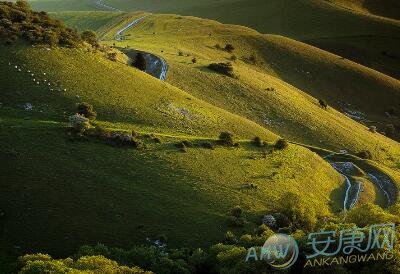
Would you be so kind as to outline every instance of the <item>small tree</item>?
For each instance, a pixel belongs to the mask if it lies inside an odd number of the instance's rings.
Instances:
[[[257,138],[256,136],[253,140],[253,144],[258,147],[262,147],[263,145],[262,139],[261,138],[257,136]]]
[[[84,102],[77,104],[77,113],[84,116],[85,117],[91,120],[95,120],[97,116],[97,114],[92,105]]]
[[[233,135],[231,133],[227,132],[221,132],[219,136],[219,140],[220,144],[228,146],[233,146],[234,143],[233,139]]]
[[[320,107],[324,108],[322,109],[327,109],[328,105],[325,100],[321,99],[319,99],[319,103]]]
[[[143,54],[139,52],[140,53],[137,53],[136,57],[133,63],[132,64],[133,66],[142,71],[146,71],[147,65],[147,63],[145,58]]]
[[[284,139],[280,139],[278,140],[277,140],[274,146],[274,148],[278,150],[282,150],[288,147],[288,142]]]
[[[81,37],[81,39],[85,41],[94,47],[97,47],[99,45],[98,42],[97,37],[95,32],[89,30],[85,30],[87,31],[82,32]]]

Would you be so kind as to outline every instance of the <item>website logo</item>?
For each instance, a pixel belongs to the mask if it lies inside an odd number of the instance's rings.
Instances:
[[[286,269],[291,267],[295,263],[298,258],[299,253],[299,249],[296,240],[292,237],[288,235],[284,234],[275,234],[270,237],[267,240],[257,253],[257,249],[253,247],[249,249],[246,258],[246,262],[250,260],[250,259],[254,259],[255,261],[262,260],[266,261],[268,264],[277,269]]]

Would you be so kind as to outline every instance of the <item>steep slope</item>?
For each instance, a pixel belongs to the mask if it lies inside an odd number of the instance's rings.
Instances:
[[[84,49],[63,49],[14,45],[0,49],[1,90],[0,95],[0,141],[3,145],[0,150],[0,182],[2,191],[0,195],[1,227],[1,255],[10,256],[38,251],[61,255],[71,254],[80,245],[100,242],[115,246],[127,246],[146,242],[146,237],[155,238],[165,233],[171,246],[200,246],[221,239],[226,230],[233,229],[228,221],[228,210],[239,203],[245,211],[251,226],[259,221],[263,213],[276,210],[276,200],[289,190],[311,200],[320,216],[340,209],[344,196],[344,179],[326,162],[310,150],[291,144],[288,149],[264,154],[247,140],[239,140],[240,148],[218,148],[210,150],[195,146],[183,154],[173,145],[180,141],[188,140],[195,144],[215,139],[221,131],[230,130],[239,139],[248,139],[258,135],[270,142],[276,141],[277,136],[255,123],[198,99],[186,92],[120,63],[111,62],[98,53],[92,53]],[[104,127],[139,132],[145,147],[140,150],[117,148],[89,140],[70,142],[66,132],[66,119],[69,113],[73,113],[76,103],[82,101],[92,103],[98,112],[98,124]],[[152,133],[163,141],[159,145],[146,135]]]
[[[101,30],[111,24],[124,14],[123,13],[104,11],[79,11],[77,12],[55,12],[49,13],[54,17],[64,22],[66,25],[74,27],[78,29],[78,31],[91,30],[96,32],[101,33]]]
[[[230,25],[225,25],[212,21],[195,18],[170,15],[154,15],[146,17],[143,22],[128,32],[127,40],[118,43],[118,45],[150,50],[166,59],[170,65],[167,81],[183,89],[204,100],[274,129],[279,134],[293,140],[337,150],[345,149],[354,153],[367,149],[373,152],[376,158],[392,166],[396,163],[399,155],[399,144],[381,135],[368,132],[367,128],[331,108],[327,112],[319,107],[316,98],[326,98],[330,104],[339,108],[338,100],[352,104],[368,114],[370,119],[383,119],[384,109],[388,107],[388,103],[397,104],[399,97],[399,81],[331,54],[287,38],[269,35],[262,35],[251,29]],[[212,62],[228,61],[233,54],[239,59],[234,64],[234,69],[238,79],[229,78],[212,72],[205,67]],[[228,43],[232,43],[236,49],[231,53],[216,49],[214,45],[219,44],[223,46]],[[112,35],[119,26],[115,26],[104,39],[112,39]],[[197,58],[197,64],[192,64],[191,60],[193,56]],[[307,96],[301,89],[315,97]],[[120,24],[127,24],[128,19]]]
[[[336,4],[350,9],[359,12],[385,17],[395,19],[400,19],[400,15],[398,11],[400,10],[400,3],[395,0],[338,0],[332,0],[328,1]]]

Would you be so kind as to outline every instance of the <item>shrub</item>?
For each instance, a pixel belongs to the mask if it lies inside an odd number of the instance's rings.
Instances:
[[[95,120],[97,116],[97,114],[92,105],[84,102],[77,104],[77,113],[84,116],[85,117],[91,120]]]
[[[237,61],[237,56],[236,55],[232,55],[230,58],[230,60],[234,62]]]
[[[87,31],[82,32],[81,37],[81,39],[94,47],[98,47],[99,46],[96,34],[95,32],[89,30],[85,30]]]
[[[233,134],[232,134],[228,132],[221,132],[219,136],[219,143],[222,145],[229,146],[233,146],[234,144],[233,138]]]
[[[230,52],[234,51],[235,48],[234,47],[232,44],[226,44],[225,49],[226,51]]]
[[[227,231],[224,238],[225,238],[225,241],[230,244],[233,244],[237,242],[237,238],[236,237],[232,231]]]
[[[90,128],[90,126],[89,119],[82,115],[77,113],[77,114],[72,115],[69,117],[69,121],[72,127],[76,132],[81,133],[85,132],[86,130]]]
[[[214,71],[219,73],[230,77],[234,77],[233,71],[233,67],[231,63],[229,62],[225,63],[213,63],[208,66],[208,68]]]
[[[243,211],[240,206],[236,206],[230,210],[230,215],[234,217],[238,218],[242,217]]]
[[[204,142],[201,144],[202,147],[208,149],[212,149],[213,151],[214,147],[214,144],[212,142],[208,141]]]
[[[197,59],[195,58],[193,58],[192,61],[193,64],[196,64],[197,63]]]
[[[394,137],[396,130],[393,124],[388,124],[387,126],[386,124],[384,131],[386,136],[390,137]]]
[[[258,147],[262,147],[263,146],[263,142],[261,138],[257,136],[257,138],[256,136],[253,140],[253,144]]]
[[[51,17],[45,12],[39,12],[31,10],[28,3],[24,1],[18,1],[15,3],[2,1],[0,4],[0,29],[0,38],[3,38],[7,42],[11,42],[15,41],[20,37],[33,44],[47,44],[51,46],[60,45],[58,46],[77,47],[82,44],[82,40],[76,31],[67,27],[60,21]]]
[[[117,53],[113,52],[111,52],[107,54],[107,58],[112,61],[115,62],[117,61]]]
[[[214,47],[218,50],[221,50],[222,48],[220,44],[216,44]]]
[[[185,54],[181,51],[179,51],[178,54],[179,56],[183,56]]]
[[[325,100],[321,99],[319,99],[319,103],[320,107],[324,108],[322,109],[327,109],[328,105]]]
[[[363,150],[359,152],[355,155],[363,159],[367,159],[371,160],[373,157],[372,158],[372,153],[368,150]]]
[[[111,145],[115,146],[119,146],[121,147],[126,146],[138,148],[141,144],[141,142],[133,137],[133,136],[127,133],[112,133],[111,135],[107,137],[106,142]]]
[[[274,148],[278,150],[282,150],[288,147],[288,142],[284,139],[279,139],[279,141],[278,139],[274,145]]]
[[[304,199],[297,194],[289,192],[283,195],[280,199],[278,203],[282,214],[286,216],[290,220],[293,227],[297,229],[303,229],[301,230],[311,231],[315,226],[317,222],[316,211],[315,213],[315,208],[308,200]]]
[[[142,71],[146,71],[147,65],[146,59],[142,53],[137,53],[136,57],[132,64],[132,66],[133,66]]]

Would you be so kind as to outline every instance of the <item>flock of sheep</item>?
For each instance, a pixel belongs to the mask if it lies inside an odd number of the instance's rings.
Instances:
[[[32,72],[32,71],[28,69],[24,69],[20,66],[16,65],[15,64],[13,68],[19,72],[25,72],[29,74],[35,84],[40,85],[41,83],[46,86],[47,86],[50,91],[55,91],[55,90],[60,92],[62,91],[66,92],[68,90],[67,89],[58,87],[56,83],[52,83],[46,79],[38,80],[40,79],[38,78],[43,76],[43,79],[46,75],[46,71],[41,74],[36,74]],[[13,66],[13,65],[10,61],[9,64],[8,62],[9,66]]]

